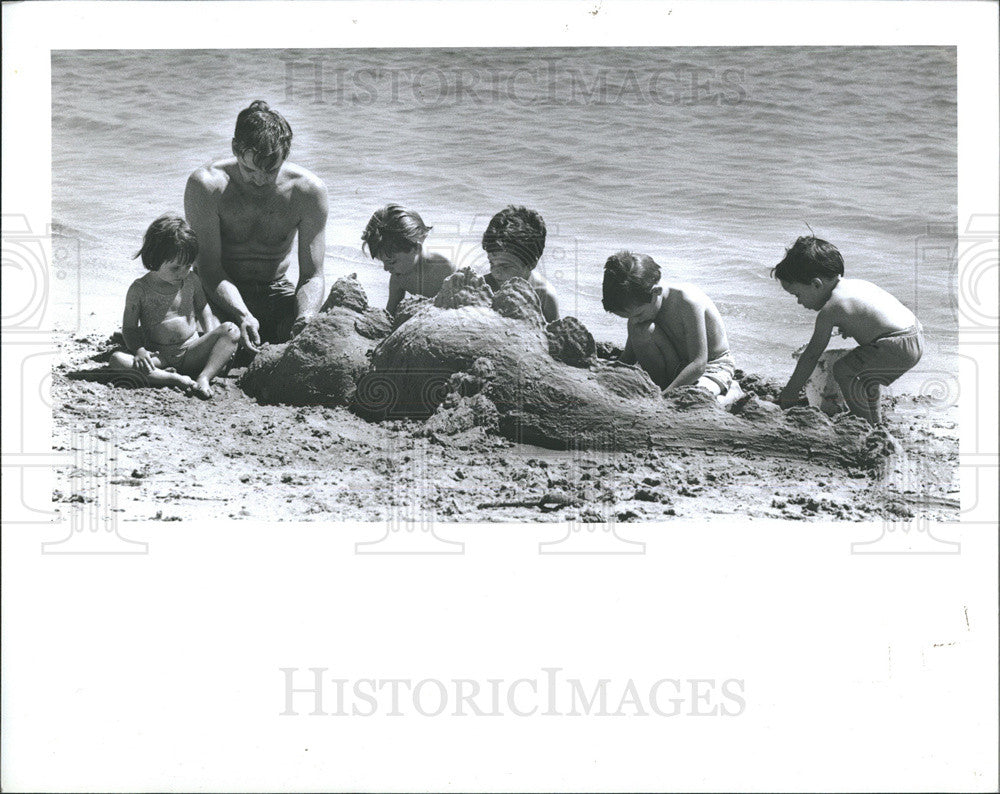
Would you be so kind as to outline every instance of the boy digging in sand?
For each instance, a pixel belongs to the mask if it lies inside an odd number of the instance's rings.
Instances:
[[[605,310],[628,320],[628,334],[622,362],[639,364],[665,393],[682,386],[696,385],[709,391],[727,405],[743,393],[734,379],[735,367],[720,313],[710,298],[700,289],[692,284],[660,283],[661,270],[650,256],[622,251],[608,258],[605,265],[602,302]]]
[[[390,273],[389,294],[386,311],[392,314],[407,293],[429,297],[436,296],[446,278],[455,272],[455,267],[442,255],[425,252],[423,244],[432,227],[426,226],[419,215],[396,204],[390,204],[373,214],[362,235],[363,245],[372,257],[383,262],[384,269]]]
[[[539,213],[521,206],[511,205],[493,216],[482,238],[482,247],[487,253],[491,270],[485,281],[495,290],[511,278],[518,277],[528,282],[538,296],[545,322],[553,322],[559,318],[557,301],[550,285],[535,269],[544,249],[546,236],[545,223]]]
[[[239,327],[229,321],[219,326],[209,307],[199,278],[191,269],[199,251],[196,236],[184,219],[176,215],[166,214],[154,221],[145,234],[142,249],[132,258],[141,257],[143,264],[150,272],[133,282],[127,293],[122,332],[125,343],[131,354],[119,352],[112,354],[109,364],[113,369],[139,371],[150,384],[160,386],[180,386],[205,399],[212,397],[211,380],[228,362],[237,348],[240,337]],[[200,318],[207,333],[199,337],[195,315]]]
[[[893,296],[868,281],[844,278],[844,265],[841,253],[831,244],[813,236],[799,237],[772,272],[772,276],[779,280],[783,289],[796,297],[799,304],[818,313],[813,334],[780,396],[780,407],[787,408],[797,404],[802,389],[829,343],[835,326],[843,336],[855,339],[860,345],[836,362],[831,369],[850,411],[875,424],[881,423],[881,386],[890,384],[919,362],[923,348],[922,328],[911,311]]]

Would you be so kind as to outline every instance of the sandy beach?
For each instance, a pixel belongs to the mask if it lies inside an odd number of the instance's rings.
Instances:
[[[61,362],[53,370],[54,449],[69,452],[75,445],[101,443],[117,452],[113,470],[102,472],[116,488],[116,510],[125,521],[213,519],[411,521],[428,514],[443,522],[663,521],[678,518],[704,520],[719,516],[824,521],[910,520],[918,515],[945,522],[959,519],[957,415],[954,407],[942,409],[930,397],[902,396],[887,400],[888,427],[903,447],[905,466],[884,480],[865,470],[824,463],[766,459],[736,450],[694,451],[567,452],[514,443],[477,428],[450,436],[432,433],[418,420],[365,421],[343,407],[260,405],[238,387],[239,367],[215,382],[215,399],[205,402],[172,389],[136,388],[82,379],[71,374],[101,371],[101,354],[111,348],[110,332],[61,334]],[[88,473],[79,465],[57,472],[55,506],[82,498],[73,484]],[[779,383],[746,378],[763,395],[773,395]]]

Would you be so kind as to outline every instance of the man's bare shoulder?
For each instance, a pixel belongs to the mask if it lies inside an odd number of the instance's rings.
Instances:
[[[295,192],[303,196],[312,197],[325,196],[327,191],[323,180],[307,169],[294,163],[286,162],[283,167],[283,175]]]
[[[228,185],[231,178],[231,168],[235,166],[235,158],[229,158],[207,163],[194,170],[188,180],[189,187],[201,188],[205,193],[216,194],[223,192]]]

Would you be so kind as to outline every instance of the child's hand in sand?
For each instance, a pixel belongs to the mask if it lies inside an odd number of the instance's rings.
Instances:
[[[155,368],[151,353],[142,346],[135,353],[133,366],[141,372],[145,374],[151,373]]]

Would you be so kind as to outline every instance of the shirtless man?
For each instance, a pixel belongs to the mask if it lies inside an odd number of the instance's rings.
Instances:
[[[324,182],[304,168],[287,162],[293,132],[285,119],[258,99],[239,113],[232,143],[233,156],[201,167],[188,178],[185,194],[185,214],[199,241],[197,270],[216,315],[239,326],[242,344],[255,352],[261,343],[286,341],[318,311],[325,293],[323,271],[328,200]],[[293,286],[286,277],[296,232],[298,236],[298,284]]]

